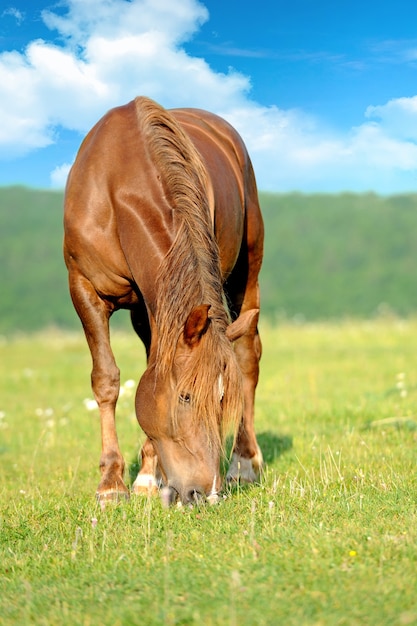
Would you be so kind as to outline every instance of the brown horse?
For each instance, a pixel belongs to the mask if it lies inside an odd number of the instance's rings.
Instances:
[[[220,465],[223,437],[230,426],[237,432],[227,479],[254,481],[263,461],[254,432],[254,396],[258,378],[261,344],[257,328],[259,309],[258,275],[263,256],[263,228],[252,165],[242,140],[233,128],[219,117],[197,109],[164,109],[150,99],[139,97],[126,105],[111,110],[100,120],[83,141],[68,180],[65,198],[65,229],[64,252],[72,300],[83,326],[92,357],[92,387],[99,407],[102,433],[101,478],[97,494],[101,500],[129,494],[123,480],[124,462],[118,444],[115,421],[120,375],[110,346],[109,318],[116,309],[130,309],[133,326],[146,348],[147,368],[139,382],[136,397],[136,416],[147,437],[141,452],[143,464],[132,489],[138,493],[166,484],[171,503],[178,499],[185,503],[206,498],[214,502],[221,487]]]

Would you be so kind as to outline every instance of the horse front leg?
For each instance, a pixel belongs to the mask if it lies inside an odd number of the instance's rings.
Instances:
[[[120,374],[110,345],[109,326],[110,309],[104,301],[99,297],[91,283],[79,273],[70,271],[70,291],[74,306],[81,320],[92,357],[92,365],[91,380],[93,392],[99,408],[101,427],[102,450],[100,461],[101,479],[97,491],[98,500],[116,499],[121,496],[128,497],[128,490],[123,480],[124,466],[124,460],[120,451],[115,422],[115,412],[120,386]]]
[[[146,438],[141,450],[141,468],[132,486],[133,492],[138,495],[149,495],[157,492],[161,483],[161,479],[156,452],[150,439]],[[152,335],[149,317],[144,301],[141,301],[131,312],[131,319],[134,330],[142,341],[145,347],[147,359],[149,362]]]

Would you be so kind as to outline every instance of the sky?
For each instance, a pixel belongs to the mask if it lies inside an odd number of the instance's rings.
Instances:
[[[338,192],[344,191],[388,193],[417,192],[417,3],[410,0],[250,0],[0,0],[0,185],[20,184],[43,188],[62,188],[83,136],[108,109],[145,94],[167,107],[193,106],[210,110],[226,118],[242,135],[254,165],[259,188],[264,191]]]

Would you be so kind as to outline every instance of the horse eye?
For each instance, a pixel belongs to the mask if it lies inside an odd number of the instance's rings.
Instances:
[[[189,404],[191,402],[191,398],[190,394],[186,393],[183,393],[179,395],[179,399],[181,403],[185,404]]]

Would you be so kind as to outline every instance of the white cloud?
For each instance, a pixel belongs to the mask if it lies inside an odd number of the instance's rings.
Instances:
[[[60,16],[52,11],[43,11],[43,18],[47,26],[58,31],[73,45],[86,46],[92,35],[109,39],[120,38],[127,34],[142,34],[156,32],[162,32],[167,39],[173,44],[184,42],[208,19],[208,12],[204,5],[195,0],[182,0],[175,2],[171,0],[90,0],[65,0],[64,4],[69,8],[65,16]]]
[[[42,40],[36,40],[29,44],[24,52],[0,53],[0,116],[3,121],[0,132],[0,156],[13,157],[25,154],[37,147],[44,147],[54,141],[54,130],[57,125],[84,133],[110,107],[125,102],[139,94],[145,94],[159,100],[166,106],[174,106],[183,104],[216,108],[220,102],[227,101],[232,104],[240,99],[249,86],[248,79],[233,71],[227,75],[214,73],[203,60],[190,57],[178,46],[192,34],[207,17],[207,10],[195,0],[184,0],[174,3],[170,0],[88,0],[67,0],[68,12],[64,17],[44,11],[43,19],[50,28],[57,29],[66,42],[65,46],[59,47]]]
[[[417,141],[417,96],[405,98],[405,97],[391,100],[383,106],[369,106],[366,112],[366,117],[378,119],[379,126],[388,134],[395,136],[399,138],[413,141]]]
[[[24,20],[25,18],[24,12],[23,14],[19,9],[13,7],[8,7],[10,8],[7,8],[2,12],[1,17],[8,16],[14,17],[16,21],[19,26]]]
[[[375,121],[368,121],[344,134],[326,129],[314,119],[298,110],[281,110],[276,107],[262,107],[257,104],[223,113],[241,133],[250,149],[250,153],[258,176],[259,187],[265,190],[286,191],[300,189],[308,191],[377,190],[383,193],[391,193],[402,190],[412,190],[417,187],[417,145],[404,135],[388,132],[388,128]],[[417,120],[417,111],[413,123]]]
[[[59,189],[65,187],[68,175],[72,164],[70,163],[66,163],[56,167],[51,173],[50,177],[51,187]]]
[[[306,190],[373,189],[386,192],[417,185],[417,97],[393,100],[383,105],[368,107],[362,124],[345,133],[328,130],[323,124],[299,110],[281,110],[277,106],[265,107],[250,99],[250,78],[232,70],[225,74],[215,72],[203,59],[190,57],[181,47],[209,17],[206,8],[196,0],[65,0],[67,11],[64,15],[45,10],[42,14],[45,24],[60,35],[64,43],[60,47],[42,39],[31,42],[23,52],[0,53],[0,158],[7,159],[17,157],[59,141],[58,128],[74,130],[84,134],[109,107],[126,102],[139,94],[149,95],[165,106],[195,106],[209,109],[222,115],[236,127],[244,138],[254,163],[260,188],[275,190],[302,189]],[[70,166],[58,164],[50,176],[53,186],[62,186]]]

